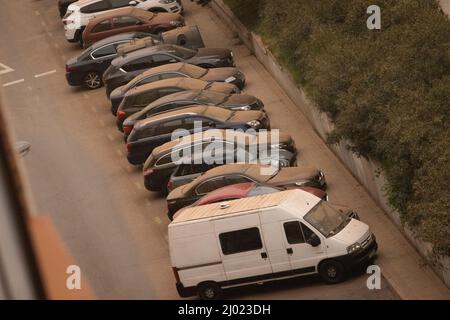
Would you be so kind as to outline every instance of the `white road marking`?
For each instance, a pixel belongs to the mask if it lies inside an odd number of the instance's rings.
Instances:
[[[0,75],[8,73],[13,71],[15,70],[10,67],[9,67],[2,63],[0,63]]]
[[[48,71],[43,73],[37,74],[33,77],[38,78],[45,76],[56,73],[58,71],[54,70],[50,70],[52,71]]]
[[[155,215],[154,220],[157,224],[162,224],[162,220],[157,216],[156,217]]]
[[[82,94],[82,95],[84,99],[89,99],[89,95],[85,93]]]
[[[118,156],[123,156],[123,151],[122,150],[117,148],[118,149],[115,149],[116,154],[120,155]]]
[[[138,190],[143,190],[143,188],[141,184],[137,182],[134,183]]]
[[[100,121],[98,121],[101,126],[104,127],[105,126],[105,122],[101,119],[98,120]]]
[[[95,113],[97,113],[98,112],[95,106],[91,106],[91,110]]]
[[[59,49],[59,44],[55,43],[54,46],[56,49]]]
[[[108,133],[107,136],[107,137],[111,142],[115,140],[114,139],[113,135]]]
[[[44,27],[46,27],[47,24],[43,21],[41,21],[41,25]]]
[[[20,79],[15,81],[14,81],[3,84],[3,87],[8,87],[16,84],[21,83],[25,81],[24,79]]]
[[[51,32],[49,32],[47,33],[49,37],[53,37],[53,33]]]
[[[36,9],[35,13],[38,17],[40,14],[41,13],[37,10]]]

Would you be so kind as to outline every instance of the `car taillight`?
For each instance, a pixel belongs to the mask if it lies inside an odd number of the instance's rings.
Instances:
[[[167,188],[169,191],[172,190],[173,186],[173,184],[172,180],[169,180],[168,185],[167,183]]]
[[[123,130],[124,134],[129,135],[131,132],[133,128],[132,126],[127,125],[123,127]]]
[[[75,71],[75,67],[67,65],[66,66],[66,72],[69,73]]]
[[[178,271],[178,268],[174,267],[173,268],[172,267],[173,273],[177,283],[180,283],[180,279]]]
[[[117,117],[118,119],[122,119],[125,118],[126,114],[124,111],[118,111],[117,113]]]
[[[154,171],[153,169],[147,169],[143,172],[144,176],[148,176],[152,174]]]
[[[126,146],[128,153],[130,153],[132,148],[132,145],[129,143],[127,143]]]

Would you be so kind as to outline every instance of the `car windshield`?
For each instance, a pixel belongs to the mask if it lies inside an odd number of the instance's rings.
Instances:
[[[177,46],[173,46],[170,51],[167,52],[170,53],[171,53],[183,59],[189,59],[196,55],[198,51],[182,47]]]
[[[313,226],[327,238],[332,236],[338,233],[349,223],[351,219],[341,212],[333,207],[325,201],[321,201],[309,212],[304,216],[304,220],[311,224]]]
[[[233,112],[223,108],[213,107],[209,107],[206,111],[204,115],[207,117],[224,122],[231,118],[231,117],[233,114]]]
[[[196,101],[200,103],[201,104],[211,104],[218,105],[222,103],[228,99],[228,95],[223,93],[211,91],[203,91],[196,97]]]
[[[182,72],[187,74],[191,77],[197,79],[198,79],[205,75],[208,71],[208,70],[197,66],[188,64],[184,64],[180,70]]]

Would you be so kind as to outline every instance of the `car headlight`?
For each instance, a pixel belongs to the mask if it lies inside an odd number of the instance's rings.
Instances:
[[[178,26],[181,25],[181,22],[177,20],[174,20],[169,22],[170,24],[170,25],[174,26]]]
[[[177,0],[159,0],[159,3],[163,4],[167,4],[175,2]]]
[[[232,76],[226,79],[225,80],[226,83],[231,83],[236,80],[238,80],[234,77]]]
[[[239,111],[247,111],[251,110],[251,107],[247,105],[247,106],[233,108],[232,110]]]
[[[253,120],[249,122],[246,124],[254,128],[259,126],[261,125],[260,121],[256,120]]]
[[[347,250],[348,254],[352,254],[352,253],[356,252],[361,249],[361,244],[358,242],[357,242],[353,244],[348,247],[347,246]]]
[[[295,185],[300,187],[303,186],[308,182],[306,181],[302,181],[300,182],[296,182]]]

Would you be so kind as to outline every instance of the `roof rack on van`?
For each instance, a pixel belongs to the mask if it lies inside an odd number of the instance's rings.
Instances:
[[[123,56],[128,53],[141,49],[154,46],[155,42],[153,38],[149,36],[150,37],[146,37],[139,39],[135,39],[128,43],[122,44],[117,47],[117,52],[119,56]]]

